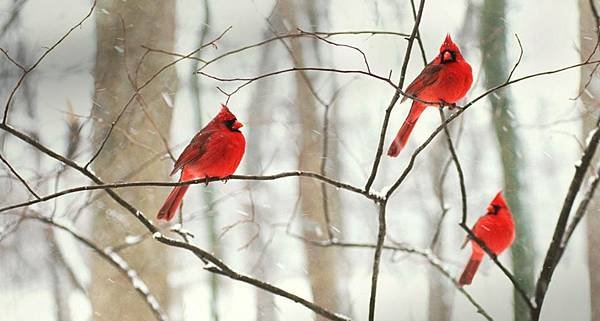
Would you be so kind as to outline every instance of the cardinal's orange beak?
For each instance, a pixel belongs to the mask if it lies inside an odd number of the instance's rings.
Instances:
[[[234,124],[232,126],[233,129],[238,129],[244,126],[243,125],[241,122],[240,122],[236,120]]]

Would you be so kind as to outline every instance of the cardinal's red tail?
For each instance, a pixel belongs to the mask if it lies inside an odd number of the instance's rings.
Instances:
[[[418,119],[426,106],[419,102],[414,101],[411,107],[411,109],[407,117],[395,138],[388,150],[387,155],[393,157],[398,156],[400,152],[405,146],[412,131]]]
[[[471,284],[473,278],[481,262],[481,258],[475,258],[471,257],[464,270],[459,280],[459,285],[464,285]]]
[[[168,196],[163,205],[159,211],[157,217],[159,219],[163,219],[167,221],[171,220],[174,216],[186,192],[190,185],[183,185],[181,186],[176,186],[171,192]]]

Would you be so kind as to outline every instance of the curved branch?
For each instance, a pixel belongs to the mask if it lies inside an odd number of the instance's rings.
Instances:
[[[348,317],[338,314],[332,312],[315,304],[296,295],[268,283],[248,276],[234,271],[213,255],[189,243],[179,241],[165,236],[156,232],[153,236],[156,240],[164,244],[172,246],[186,249],[194,254],[202,260],[206,260],[210,262],[203,269],[236,280],[247,283],[279,296],[286,298],[303,305],[314,312],[331,320],[338,321],[350,321]]]
[[[26,188],[33,196],[39,200],[40,198],[39,196],[26,181],[12,166],[0,153],[0,161],[2,161],[17,178]]]
[[[130,182],[106,184],[102,183],[95,185],[82,186],[63,190],[40,198],[0,208],[0,213],[14,209],[32,205],[50,200],[65,195],[86,191],[115,189],[133,187],[145,187],[152,186],[171,187],[175,186],[205,184],[208,182],[222,181],[224,179],[218,178],[210,178],[206,179],[196,179],[187,181],[175,182],[153,181]],[[268,175],[231,175],[224,180],[243,180],[266,181],[274,180],[291,177],[306,177],[315,179],[341,189],[360,194],[379,203],[383,199],[379,196],[371,193],[367,193],[363,190],[352,185],[340,182],[315,172],[297,171],[290,171]]]
[[[335,321],[348,321],[349,318],[332,312],[313,303],[275,286],[257,279],[235,272],[217,258],[209,253],[194,245],[176,240],[165,236],[161,234],[156,226],[139,210],[121,197],[113,189],[104,189],[109,196],[137,219],[152,234],[154,239],[164,244],[185,249],[193,253],[201,260],[210,262],[218,268],[210,267],[204,267],[208,271],[220,274],[239,281],[250,284],[293,301],[299,303],[318,314]],[[97,184],[101,185],[105,183],[87,169],[80,166],[71,160],[64,157],[19,131],[14,129],[6,124],[0,123],[0,128],[10,133],[21,140],[31,145],[40,151],[49,156],[80,172]],[[321,175],[314,173],[309,174],[316,177]],[[288,176],[300,176],[291,174]]]
[[[271,72],[254,77],[250,77],[224,78],[211,75],[202,71],[198,71],[197,73],[203,76],[222,82],[228,82],[243,81],[245,82],[230,93],[226,93],[227,96],[231,96],[243,88],[252,83],[259,80],[276,75],[292,72],[312,71],[323,72],[328,72],[346,74],[358,74],[371,77],[384,82],[397,90],[397,86],[387,78],[377,75],[367,71],[357,70],[344,70],[332,68],[312,67],[294,67],[292,68],[284,69]]]
[[[100,257],[117,269],[121,274],[127,278],[134,289],[141,297],[150,309],[157,320],[164,321],[168,321],[169,319],[160,306],[157,299],[150,291],[146,284],[135,270],[130,267],[124,259],[110,248],[102,250],[90,240],[78,232],[71,228],[52,219],[37,215],[27,215],[23,218],[37,221],[54,227],[62,230],[68,233],[80,242],[96,253]]]

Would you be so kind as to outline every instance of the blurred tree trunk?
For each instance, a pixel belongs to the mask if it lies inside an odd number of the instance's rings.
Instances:
[[[195,72],[200,66],[200,62],[190,64],[189,76],[188,80],[194,113],[197,123],[196,131],[199,131],[211,119],[203,119],[202,114],[202,105],[201,98],[202,90],[199,77]],[[218,237],[217,232],[217,224],[216,219],[218,215],[217,209],[211,206],[206,213],[206,229],[208,240],[207,247],[208,245],[215,256],[220,257],[221,253],[217,241]],[[210,295],[209,304],[211,312],[211,321],[217,321],[220,319],[218,310],[219,300],[219,276],[213,272],[208,275],[210,282]],[[199,47],[206,42],[209,32],[209,27],[211,24],[211,15],[210,11],[209,0],[204,0],[202,5],[204,13],[204,18],[200,24],[200,31],[196,48]],[[209,207],[214,201],[214,184],[210,184],[199,190],[201,202]],[[214,108],[218,106],[210,106]]]
[[[445,138],[433,142],[430,151],[433,163],[429,168],[436,169],[431,174],[432,185],[440,204],[439,210],[431,220],[430,226],[434,229],[430,247],[434,254],[438,257],[444,257],[448,244],[456,244],[456,230],[455,225],[448,229],[445,223],[449,198],[444,189],[447,181],[453,177],[458,181],[454,165],[450,156],[448,144]],[[436,268],[430,266],[429,271],[429,321],[451,320],[456,289]],[[461,43],[478,36],[474,35],[477,21],[474,13],[475,7],[472,1],[468,1],[463,24],[457,38]],[[457,124],[453,123],[448,125],[454,146],[458,151],[459,143],[470,138],[462,135],[464,125],[464,117]],[[477,172],[477,166],[468,170],[471,177]],[[457,185],[452,180],[450,190],[455,190]],[[479,180],[471,178],[470,186]],[[479,155],[468,155],[472,160]],[[472,164],[478,164],[474,160]],[[456,247],[450,250],[455,251]],[[469,142],[463,143],[469,145]]]
[[[504,192],[514,217],[517,228],[515,241],[511,248],[513,273],[526,292],[532,293],[534,277],[534,249],[530,214],[524,206],[522,198],[523,188],[521,181],[522,155],[519,139],[512,123],[510,93],[508,87],[498,91],[493,95],[488,96],[492,109],[496,136],[499,143],[505,188]],[[485,79],[485,87],[490,88],[505,81],[512,66],[508,65],[506,43],[507,39],[506,26],[506,0],[485,0],[480,14],[480,41]],[[530,311],[517,292],[513,289],[514,305],[514,321],[528,320]]]
[[[30,228],[37,230],[33,233],[39,233],[45,237],[40,241],[44,243],[35,246],[45,247],[47,256],[44,260],[50,262],[50,267],[48,270],[53,296],[56,321],[67,321],[71,320],[71,311],[68,299],[72,287],[69,279],[65,277],[67,274],[67,267],[65,262],[61,256],[58,241],[56,237],[56,229],[49,225],[37,225]],[[39,130],[41,123],[40,119],[43,120],[43,108],[34,103],[37,94],[36,85],[31,79],[26,79],[21,86],[21,98],[24,102],[26,114],[33,126],[30,132],[30,136],[37,141],[40,141],[40,136],[44,136]],[[18,52],[17,61],[30,61],[26,45],[26,40],[19,37],[17,52]],[[36,170],[37,177],[43,177],[42,153],[35,153],[33,166]],[[35,185],[31,186],[40,194],[43,194],[50,190],[53,183]],[[22,14],[17,10],[11,27],[17,28],[22,27],[21,22]],[[31,246],[32,240],[28,238],[22,241],[29,246]],[[75,155],[68,153],[64,156],[70,159]],[[62,172],[55,179],[60,180]],[[72,143],[67,140],[69,145]],[[41,111],[42,117],[39,117]]]
[[[264,107],[270,105],[270,97],[273,87],[271,80],[265,80],[262,85],[257,87],[250,100],[250,106],[252,106],[252,112],[248,113],[246,136],[247,145],[244,162],[249,174],[262,174],[269,160],[265,159],[263,145],[268,143],[273,117]],[[249,266],[255,264],[257,260],[261,260],[256,268],[256,278],[269,282],[273,275],[272,267],[274,263],[270,252],[264,249],[271,236],[264,233],[260,232],[255,243],[249,247],[252,251],[247,256]],[[265,321],[277,321],[277,315],[274,295],[266,291],[255,289],[256,303],[256,320]],[[265,74],[272,66],[274,50],[269,46],[262,46],[261,51],[261,56],[258,63],[258,74]],[[248,181],[248,191],[253,195],[270,195],[270,185],[254,181]],[[268,206],[259,206],[260,218],[255,216],[255,222],[263,226],[273,223],[270,219],[275,215]],[[256,213],[258,204],[254,203],[252,195],[251,202],[248,206],[248,213]],[[254,229],[248,229],[247,239],[253,238]],[[264,39],[272,37],[272,32],[266,31]]]
[[[53,295],[54,304],[56,309],[55,314],[57,321],[67,321],[71,320],[71,311],[69,303],[69,296],[71,287],[71,283],[67,275],[67,267],[64,261],[61,257],[59,247],[54,229],[46,229],[45,235],[50,249],[49,254],[50,269]]]
[[[140,45],[174,50],[175,4],[172,0],[142,3],[135,1],[110,1],[100,0],[96,12],[97,38],[97,51],[95,71],[95,92],[92,116],[96,119],[92,146],[97,148],[107,133],[108,125],[113,122],[134,90],[128,79],[128,72],[134,78],[137,65],[145,50]],[[165,146],[159,135],[168,138],[172,109],[167,101],[176,93],[176,76],[175,67],[165,71],[141,92],[145,105],[133,102],[123,115],[99,157],[92,165],[96,174],[107,182],[119,181],[146,160],[161,152],[165,152]],[[90,292],[93,308],[94,320],[154,320],[153,315],[124,278],[115,269],[99,259],[93,259],[92,283]],[[168,309],[168,294],[167,276],[169,265],[165,248],[151,241],[146,241],[120,252],[124,258],[143,278],[164,309]],[[128,213],[106,196],[97,202],[93,223],[93,237],[102,246],[108,246],[123,242],[126,236],[144,233],[145,229]],[[168,189],[146,188],[119,190],[119,194],[150,217],[154,216],[167,194]],[[138,84],[144,82],[160,68],[173,60],[171,56],[155,54],[146,55],[138,73]],[[165,180],[171,166],[170,162],[159,160],[149,164],[130,180]]]
[[[587,226],[588,256],[588,267],[590,283],[590,291],[591,321],[600,321],[600,257],[597,252],[600,247],[600,201],[597,197],[591,200],[586,218]],[[580,77],[580,84],[581,100],[583,104],[583,108],[586,114],[583,118],[583,137],[587,137],[589,132],[595,127],[595,121],[598,117],[600,110],[600,104],[597,97],[600,97],[600,86],[599,73],[595,65],[582,66]],[[582,61],[587,60],[591,53],[595,51],[593,60],[600,59],[600,53],[596,46],[600,36],[596,19],[591,8],[592,1],[597,11],[600,7],[600,1],[592,0],[579,0],[580,22],[580,53]],[[596,156],[596,160],[591,164],[597,164],[600,158]],[[594,77],[590,79],[593,73]]]
[[[441,275],[439,271],[432,267],[429,270],[429,321],[449,320],[451,319],[454,295],[454,290],[449,286],[446,278]],[[439,257],[443,256],[444,248],[443,244],[446,242],[440,241],[432,249],[434,254]],[[442,240],[446,234],[443,228],[440,232],[439,236]]]
[[[298,161],[300,170],[319,172],[321,163],[322,145],[322,136],[317,134],[322,128],[318,121],[316,101],[309,89],[306,76],[298,72],[295,76],[295,91],[296,95],[294,104],[297,108],[300,122],[301,140],[300,152]],[[339,266],[341,256],[336,249],[319,248],[305,245],[308,277],[310,281],[314,303],[335,311],[339,310],[338,294],[338,287],[336,275],[336,266]],[[312,240],[325,239],[328,233],[325,221],[325,212],[322,200],[321,185],[313,180],[299,179],[299,188],[301,199],[302,216],[304,220],[303,229],[304,237]],[[298,24],[297,14],[304,9],[308,17],[312,15],[310,4],[297,2],[290,0],[283,0],[278,3],[273,15],[274,26],[277,32],[281,33],[291,31],[285,28],[295,28]],[[290,49],[295,67],[303,67],[306,59],[304,49],[300,41],[293,39],[290,43]],[[316,316],[316,320],[324,320],[321,316]],[[330,216],[335,216],[330,208]]]
[[[440,202],[440,209],[430,219],[429,230],[426,235],[434,235],[434,237],[429,245],[434,254],[438,257],[442,257],[445,250],[445,245],[450,237],[449,232],[444,223],[446,213],[447,201],[443,190],[445,185],[444,183],[449,177],[454,169],[450,167],[445,174],[445,178],[442,178],[448,159],[448,147],[445,138],[441,140],[434,141],[431,151],[432,164],[429,168],[436,169],[431,174],[431,183]],[[429,308],[429,321],[450,320],[451,318],[454,293],[454,287],[449,284],[444,276],[440,274],[438,270],[433,267],[429,267],[429,292],[428,296]]]
[[[249,173],[258,174],[264,171],[265,161],[262,146],[268,141],[264,134],[268,133],[272,119],[271,115],[265,112],[265,108],[269,103],[268,98],[273,86],[270,81],[265,81],[262,86],[258,86],[250,101],[253,110],[248,114],[247,145],[245,161]],[[264,248],[270,236],[263,233],[258,234],[257,244],[251,247],[257,255],[247,255],[249,260],[248,265],[252,264],[262,256],[261,260],[257,269],[256,277],[269,282],[269,276],[273,275],[270,270],[273,265],[270,253],[264,253]],[[256,320],[267,321],[273,321],[277,320],[275,308],[275,302],[273,294],[259,289],[255,289],[256,301]],[[259,73],[264,74],[271,65],[272,57],[272,47],[263,46],[259,65]],[[249,180],[248,185],[249,192],[255,195],[261,194],[269,195],[269,185]],[[269,207],[261,206],[259,210],[261,221],[256,223],[263,225],[270,224],[269,218],[274,217]],[[251,202],[248,209],[248,213],[256,213],[256,204]],[[247,238],[252,238],[253,229],[248,229]],[[269,33],[266,38],[273,36]],[[260,219],[255,216],[255,220]]]

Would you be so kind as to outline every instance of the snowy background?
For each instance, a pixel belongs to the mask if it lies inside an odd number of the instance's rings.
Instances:
[[[310,225],[297,210],[298,186],[296,178],[269,182],[234,181],[213,184],[210,190],[214,199],[224,198],[210,214],[198,196],[204,185],[192,186],[184,206],[186,228],[196,235],[194,242],[204,249],[207,245],[206,220],[214,215],[218,234],[233,223],[249,217],[247,189],[253,190],[260,237],[245,249],[256,229],[252,224],[237,225],[217,240],[220,257],[240,272],[256,275],[258,265],[263,279],[310,300],[311,294],[302,242],[285,232],[289,221],[291,231]],[[581,102],[570,99],[578,95],[580,69],[520,82],[510,87],[515,126],[522,146],[524,210],[532,215],[535,248],[530,249],[538,273],[581,148]],[[95,28],[94,15],[49,55],[28,79],[28,91],[17,94],[9,122],[18,129],[38,128],[41,143],[59,151],[66,150],[67,111],[83,117],[90,114],[94,92]],[[370,171],[385,110],[394,92],[390,86],[369,78],[329,74],[310,74],[316,89],[329,101],[335,88],[344,86],[332,110],[331,132],[340,166],[328,169],[342,181],[363,187]],[[266,174],[297,169],[301,127],[294,107],[294,75],[289,73],[252,83],[231,98],[229,104],[248,130],[267,137],[259,147],[263,162],[245,156],[237,174]],[[575,64],[579,59],[578,5],[574,1],[509,1],[507,26],[509,58],[511,66],[520,54],[514,33],[520,37],[525,53],[514,77]],[[48,274],[50,268],[38,223],[27,222],[0,243],[0,309],[3,320],[56,320],[54,292]],[[273,9],[274,1],[210,1],[211,21],[207,26],[200,1],[178,0],[175,52],[186,53],[198,47],[198,33],[206,26],[210,40],[232,26],[217,47],[202,52],[206,59],[269,37],[266,20]],[[457,150],[467,177],[469,225],[484,211],[489,201],[503,185],[498,143],[494,135],[490,104],[481,99],[458,120],[465,127]],[[388,239],[427,248],[432,236],[431,226],[439,215],[439,201],[433,192],[436,183],[429,171],[436,163],[431,148],[445,148],[437,143],[424,151],[408,178],[388,204]],[[27,0],[20,10],[17,21],[0,36],[0,47],[19,55],[24,62],[32,62],[88,11],[90,2]],[[378,320],[426,320],[428,315],[429,263],[418,256],[387,253],[383,254],[377,310]],[[427,0],[420,31],[428,60],[432,59],[446,33],[452,34],[473,67],[475,82],[466,99],[473,98],[485,90],[479,71],[482,63],[478,45],[477,18],[466,17],[467,1]],[[383,30],[409,33],[414,23],[409,1],[314,1],[320,12],[320,31]],[[590,315],[584,224],[577,231],[553,279],[543,311],[543,320],[588,320]],[[203,271],[197,258],[176,249],[170,249],[168,284],[181,295],[166,308],[173,320],[210,320],[210,273]],[[344,287],[341,312],[361,321],[367,319],[372,257],[372,250],[346,249],[338,267],[338,281]],[[333,40],[361,48],[367,56],[373,73],[397,80],[407,41],[402,37],[390,35],[339,35]],[[342,223],[336,227],[336,237],[346,241],[374,243],[377,233],[377,206],[354,193],[339,192]],[[512,284],[493,263],[485,259],[469,292],[497,320],[512,320]],[[199,127],[189,84],[192,61],[177,63],[178,91],[173,96],[174,107],[170,143],[176,156]],[[460,193],[455,171],[452,166],[444,186],[449,211],[444,221],[443,260],[455,275],[459,274],[470,252],[459,248],[465,235],[457,224],[460,219]],[[256,291],[250,286],[219,277],[218,314],[221,320],[254,320],[257,314]],[[41,195],[54,189],[52,179],[41,180],[56,172],[57,163],[44,156],[37,165],[32,151],[13,139],[3,139],[2,152],[27,179],[37,182]],[[406,149],[398,159],[384,157],[373,190],[385,191],[403,171],[413,150],[440,124],[436,108],[425,111]],[[263,73],[258,66],[264,49],[259,48],[223,59],[205,71],[219,77],[251,77]],[[318,51],[307,54],[306,65],[350,69],[364,69],[362,58],[352,49],[317,44]],[[84,287],[92,281],[87,262],[91,253],[62,233],[59,247]],[[211,119],[226,98],[215,86],[231,91],[237,86],[197,76],[203,89],[200,98],[202,119]],[[275,300],[277,320],[310,320],[313,312],[279,296]],[[3,167],[0,206],[27,200],[26,190],[16,181],[7,180],[9,172]],[[82,292],[67,291],[72,320],[92,320],[93,307]],[[453,320],[479,320],[483,319],[461,294],[452,290]],[[76,193],[54,204],[50,202],[34,207],[40,211],[68,211],[84,197]],[[12,68],[5,62],[1,63],[0,96],[4,102],[17,77]],[[386,141],[386,147],[408,113],[409,103],[395,106]],[[260,98],[267,115],[253,123],[245,121],[253,111],[256,92],[263,85],[270,89]],[[415,44],[407,75],[410,82],[422,68],[419,49]],[[0,26],[8,23],[17,1],[0,0]],[[89,141],[92,131],[91,123],[81,131],[86,142],[77,159],[88,159],[93,148]],[[61,189],[90,184],[72,171],[61,182]],[[271,58],[269,71],[291,67],[289,59]],[[272,57],[287,57],[285,49],[278,41],[268,47]],[[298,16],[298,28],[315,31],[308,17]],[[76,226],[89,235],[89,210]],[[25,96],[37,110],[36,120],[25,111]],[[509,252],[499,257],[509,267]],[[261,261],[265,252],[269,263]],[[113,14],[97,10],[95,14]]]

